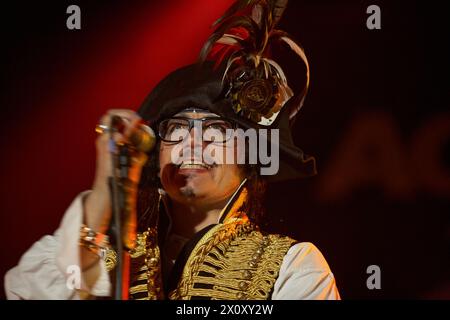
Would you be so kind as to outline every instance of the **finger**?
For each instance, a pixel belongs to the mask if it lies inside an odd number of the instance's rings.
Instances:
[[[111,137],[116,143],[120,143],[125,141],[125,138],[123,134],[119,132],[115,132],[111,135],[107,130],[99,134],[96,141],[98,150],[101,152],[105,152],[109,151],[109,141]],[[100,120],[100,124],[106,126],[106,128],[110,128],[111,121],[112,117],[115,114],[111,113],[112,114],[106,113],[108,114],[103,115]]]
[[[142,122],[142,120],[140,116],[135,112],[131,110],[127,109],[110,109],[107,114],[111,119],[114,115],[119,117],[123,120],[124,128],[123,132],[122,132],[125,137],[128,138],[129,136],[135,129],[138,124]]]
[[[131,110],[127,109],[110,109],[112,110],[108,110],[107,115],[111,116],[109,117],[116,116],[117,116],[125,120],[129,123],[132,123],[137,120],[140,120],[140,116],[135,112]]]

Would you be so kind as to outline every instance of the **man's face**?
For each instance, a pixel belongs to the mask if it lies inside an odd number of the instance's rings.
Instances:
[[[243,179],[241,171],[235,161],[231,164],[218,163],[215,161],[211,164],[211,159],[205,154],[223,154],[226,152],[234,152],[234,148],[226,143],[204,141],[202,134],[206,132],[200,129],[200,122],[197,122],[197,126],[192,127],[188,134],[186,129],[182,135],[187,137],[182,142],[171,142],[161,141],[159,158],[160,166],[160,176],[162,185],[172,200],[188,205],[195,205],[196,203],[208,206],[225,201],[233,194]],[[202,110],[185,110],[175,115],[173,121],[167,120],[170,124],[170,131],[176,133],[177,128],[181,127],[176,118],[196,119],[213,118],[218,118],[218,115]],[[220,125],[220,120],[212,120],[213,127]],[[205,147],[210,152],[204,153]],[[179,160],[173,159],[179,156]]]

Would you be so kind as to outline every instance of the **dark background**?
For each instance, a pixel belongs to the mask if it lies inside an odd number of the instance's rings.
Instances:
[[[450,137],[449,86],[448,18],[441,2],[415,1],[311,1],[292,1],[280,25],[303,44],[311,64],[311,91],[295,125],[294,137],[296,144],[317,158],[319,175],[309,179],[276,184],[269,187],[265,228],[290,235],[300,240],[313,242],[323,253],[335,275],[343,299],[450,298]],[[17,263],[22,253],[42,236],[55,231],[65,210],[79,192],[90,188],[95,165],[94,128],[101,115],[109,108],[137,108],[151,88],[171,70],[194,61],[203,42],[210,34],[209,25],[231,4],[231,0],[119,1],[20,1],[1,5],[1,68],[2,72],[0,144],[1,151],[0,247],[1,251],[0,274],[2,288],[4,273]],[[66,7],[72,4],[81,6],[82,30],[67,30],[66,25]],[[368,30],[366,9],[372,3],[381,7],[382,30]],[[369,290],[366,285],[368,265],[378,265],[381,269],[381,290]]]

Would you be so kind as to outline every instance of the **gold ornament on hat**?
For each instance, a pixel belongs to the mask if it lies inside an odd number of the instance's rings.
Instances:
[[[215,45],[219,49],[216,53],[220,58],[216,60],[216,66],[226,61],[226,66],[223,76],[224,85],[228,87],[227,96],[231,98],[234,112],[263,126],[270,126],[276,119],[281,110],[288,100],[293,99],[293,103],[289,104],[289,119],[293,119],[302,106],[309,86],[309,65],[303,50],[288,34],[275,28],[287,5],[287,0],[238,0],[213,24],[216,28],[205,44],[200,54],[200,61],[205,61]],[[306,67],[305,86],[301,92],[294,94],[290,87],[282,69],[270,56],[271,48],[284,44],[301,59]]]

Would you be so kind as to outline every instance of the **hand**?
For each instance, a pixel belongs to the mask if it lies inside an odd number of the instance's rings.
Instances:
[[[87,197],[84,203],[85,221],[87,226],[100,233],[105,233],[108,229],[111,217],[111,203],[108,179],[111,175],[113,166],[110,152],[109,151],[109,144],[110,134],[106,133],[98,135],[96,142],[97,159],[96,164],[96,172],[91,193]],[[141,119],[134,111],[125,109],[111,109],[100,119],[100,124],[105,125],[109,127],[113,116],[120,116],[124,121],[125,127],[122,133],[117,132],[112,135],[116,143],[125,143],[136,125],[140,123]],[[131,181],[137,185],[139,182],[142,167],[145,163],[147,159],[147,155],[142,152],[135,151],[131,156],[131,166],[129,170],[129,177]]]

